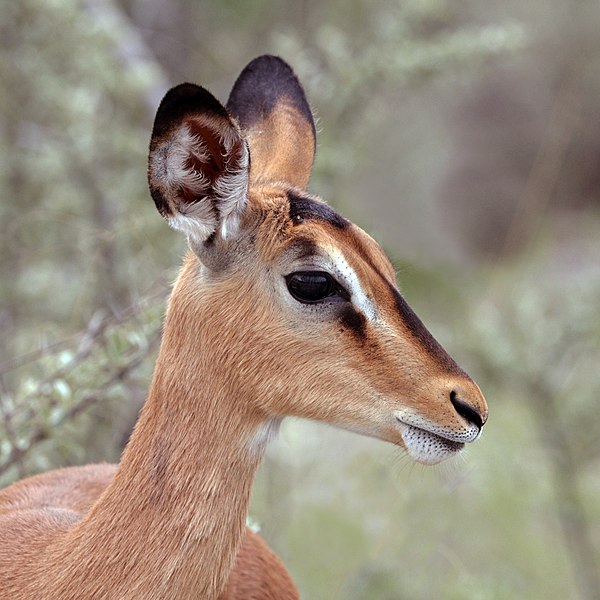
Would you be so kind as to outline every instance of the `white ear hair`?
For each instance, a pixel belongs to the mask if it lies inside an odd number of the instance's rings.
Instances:
[[[234,167],[228,167],[221,177],[216,180],[213,190],[217,203],[218,210],[220,214],[220,234],[223,239],[236,236],[239,230],[240,218],[246,207],[248,199],[249,169],[249,153],[247,144],[243,141],[240,159]],[[222,141],[226,151],[232,152],[236,141],[232,132],[226,132]]]
[[[224,238],[232,238],[237,235],[241,216],[247,204],[249,156],[247,145],[236,129],[228,123],[225,127],[222,118],[209,115],[195,115],[171,130],[168,135],[157,143],[150,153],[149,174],[151,183],[166,201],[170,210],[163,213],[170,226],[183,232],[196,242],[203,242],[217,232]]]

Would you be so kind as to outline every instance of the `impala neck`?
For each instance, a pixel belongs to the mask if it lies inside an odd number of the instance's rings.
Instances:
[[[186,353],[180,344],[185,344],[186,333],[172,331],[168,320],[149,396],[114,480],[88,515],[69,535],[70,542],[66,558],[76,573],[81,568],[82,585],[104,579],[111,598],[215,599],[226,582],[243,532],[253,477],[264,452],[267,438],[260,433],[267,430],[265,421],[249,411],[250,402],[214,362],[209,344],[205,347],[200,339]]]

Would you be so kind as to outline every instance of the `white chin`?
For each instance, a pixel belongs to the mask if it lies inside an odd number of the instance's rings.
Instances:
[[[406,425],[402,431],[402,437],[408,454],[416,461],[423,464],[433,465],[441,462],[455,455],[463,449],[464,443],[449,440],[438,435],[410,425]]]

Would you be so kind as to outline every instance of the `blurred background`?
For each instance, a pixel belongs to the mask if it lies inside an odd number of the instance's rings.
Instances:
[[[600,49],[600,5],[594,0],[463,0],[300,0],[279,2],[219,0],[24,0],[4,3],[0,20],[0,334],[0,485],[55,466],[117,460],[145,395],[156,353],[165,301],[186,242],[161,221],[146,190],[146,152],[154,112],[167,87],[186,80],[201,83],[225,101],[235,78],[249,60],[265,52],[279,54],[295,67],[318,118],[319,146],[311,188],[378,239],[395,261],[403,294],[433,332],[482,387],[490,405],[490,420],[480,441],[451,463],[433,467],[415,465],[395,447],[310,423],[288,421],[257,477],[251,512],[263,535],[284,560],[306,600],[491,599],[600,599]]]

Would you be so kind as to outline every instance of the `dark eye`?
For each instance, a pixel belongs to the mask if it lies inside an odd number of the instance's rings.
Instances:
[[[329,297],[337,295],[344,296],[343,291],[334,279],[327,272],[313,271],[302,271],[289,274],[285,277],[288,289],[291,295],[300,302],[305,303],[316,303]]]

